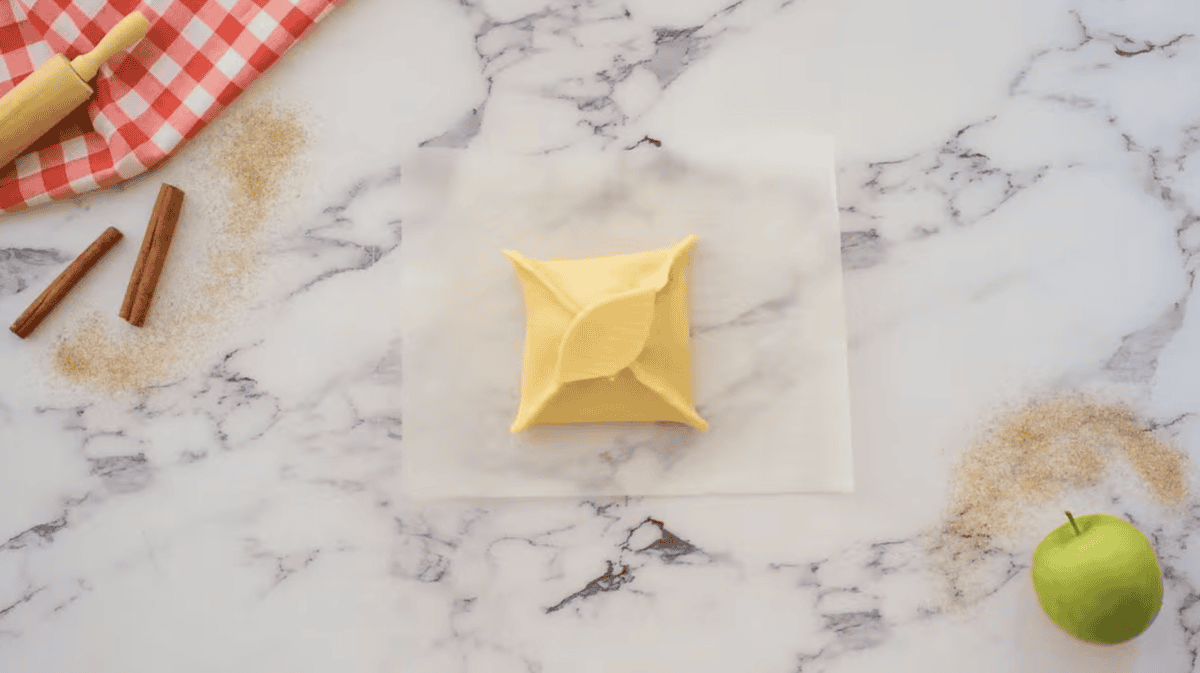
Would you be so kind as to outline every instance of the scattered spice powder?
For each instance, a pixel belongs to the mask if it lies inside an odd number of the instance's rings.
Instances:
[[[227,295],[248,276],[262,269],[265,246],[260,234],[280,196],[284,184],[296,168],[295,159],[307,145],[307,134],[293,111],[281,109],[271,104],[264,104],[248,109],[236,118],[230,132],[221,139],[222,150],[219,155],[219,167],[229,178],[229,211],[223,236],[210,256],[210,272],[206,290],[219,296]]]
[[[248,109],[234,120],[235,127],[220,155],[220,164],[230,175],[232,182],[231,196],[234,205],[227,227],[228,232],[243,237],[256,233],[267,218],[271,206],[279,195],[282,182],[292,167],[294,158],[305,146],[306,136],[294,112],[280,109],[269,103]]]
[[[75,382],[109,392],[148,385],[164,376],[166,362],[160,356],[171,352],[167,330],[154,330],[144,336],[140,335],[123,339],[106,330],[101,314],[93,314],[81,330],[59,344],[54,352],[54,364],[57,372]]]
[[[1155,502],[1175,508],[1185,504],[1188,497],[1188,455],[1168,445],[1130,408],[1120,405],[1108,405],[1073,395],[1032,402],[999,417],[982,437],[964,453],[953,475],[953,486],[945,518],[929,539],[928,549],[933,564],[946,583],[942,609],[955,610],[977,603],[995,588],[996,573],[1012,572],[1013,564],[1029,561],[1013,558],[1013,553],[1005,549],[1006,543],[1015,547],[1015,536],[1028,543],[1029,534],[1037,535],[1037,543],[1050,530],[1017,532],[1029,507],[1046,504],[1067,494],[1099,484],[1110,472],[1110,467],[1131,467]]]
[[[78,386],[109,392],[140,390],[186,374],[207,352],[216,337],[236,324],[236,313],[250,304],[265,265],[267,225],[280,203],[295,193],[298,158],[307,145],[307,134],[296,113],[268,102],[233,110],[206,129],[203,140],[175,160],[182,176],[162,178],[180,186],[187,194],[180,224],[145,327],[132,329],[117,317],[115,308],[110,313],[93,310],[70,321],[79,327],[52,346],[51,362],[56,372]],[[140,244],[141,228],[130,238]]]

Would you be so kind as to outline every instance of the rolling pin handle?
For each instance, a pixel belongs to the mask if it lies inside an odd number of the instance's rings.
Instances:
[[[131,47],[145,37],[150,27],[149,21],[139,12],[133,12],[120,21],[100,42],[91,52],[79,56],[71,61],[72,68],[85,83],[95,77],[101,65],[116,54]]]

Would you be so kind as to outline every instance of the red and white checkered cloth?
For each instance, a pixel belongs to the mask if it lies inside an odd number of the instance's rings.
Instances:
[[[0,211],[11,212],[109,186],[138,175],[156,166],[212,121],[331,9],[346,0],[0,0],[0,95],[4,94],[56,53],[71,58],[91,50],[116,23],[131,12],[140,10],[152,24],[146,38],[128,52],[117,56],[104,65],[93,85],[96,93],[85,108],[93,129],[70,131],[64,126],[55,130],[57,142],[37,144],[46,148],[26,153],[9,166],[0,168]]]

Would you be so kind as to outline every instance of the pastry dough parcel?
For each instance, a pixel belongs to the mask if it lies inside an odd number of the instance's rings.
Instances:
[[[635,421],[672,421],[707,430],[709,425],[695,410],[691,371],[691,352],[687,306],[687,271],[690,252],[697,239],[692,235],[673,247],[638,253],[585,259],[537,260],[513,251],[504,251],[514,264],[524,290],[527,318],[526,339],[520,405],[511,433],[542,424]]]

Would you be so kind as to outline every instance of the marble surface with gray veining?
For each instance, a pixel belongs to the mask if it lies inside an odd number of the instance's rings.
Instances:
[[[1167,578],[1162,612],[1147,633],[1108,649],[1077,643],[1045,619],[1027,578],[1034,534],[990,550],[979,570],[983,598],[961,610],[944,610],[934,598],[946,582],[928,554],[928,536],[944,515],[955,460],[995,409],[1054,392],[1091,392],[1132,405],[1166,440],[1200,459],[1200,325],[1191,304],[1200,250],[1200,12],[1193,0],[1015,0],[885,2],[862,0],[349,0],[294,49],[229,112],[267,101],[302,111],[311,138],[286,203],[274,210],[265,280],[228,330],[207,329],[187,372],[130,395],[73,387],[51,375],[48,353],[85,308],[114,313],[136,248],[127,241],[32,339],[0,338],[0,668],[6,672],[176,671],[553,672],[676,670],[835,673],[866,671],[1200,671],[1200,499],[1175,513],[1104,483],[1074,497],[1136,522],[1155,544]],[[856,492],[852,495],[520,501],[417,506],[405,494],[398,255],[407,216],[405,160],[418,147],[548,152],[572,146],[617,152],[715,128],[785,128],[835,136],[847,317]],[[6,218],[0,225],[0,313],[10,322],[108,223],[126,226],[133,241],[161,180],[185,186],[216,142],[219,122],[160,171],[118,188]],[[1055,511],[1029,530],[1058,526]],[[196,185],[189,202],[202,205],[208,192]]]

